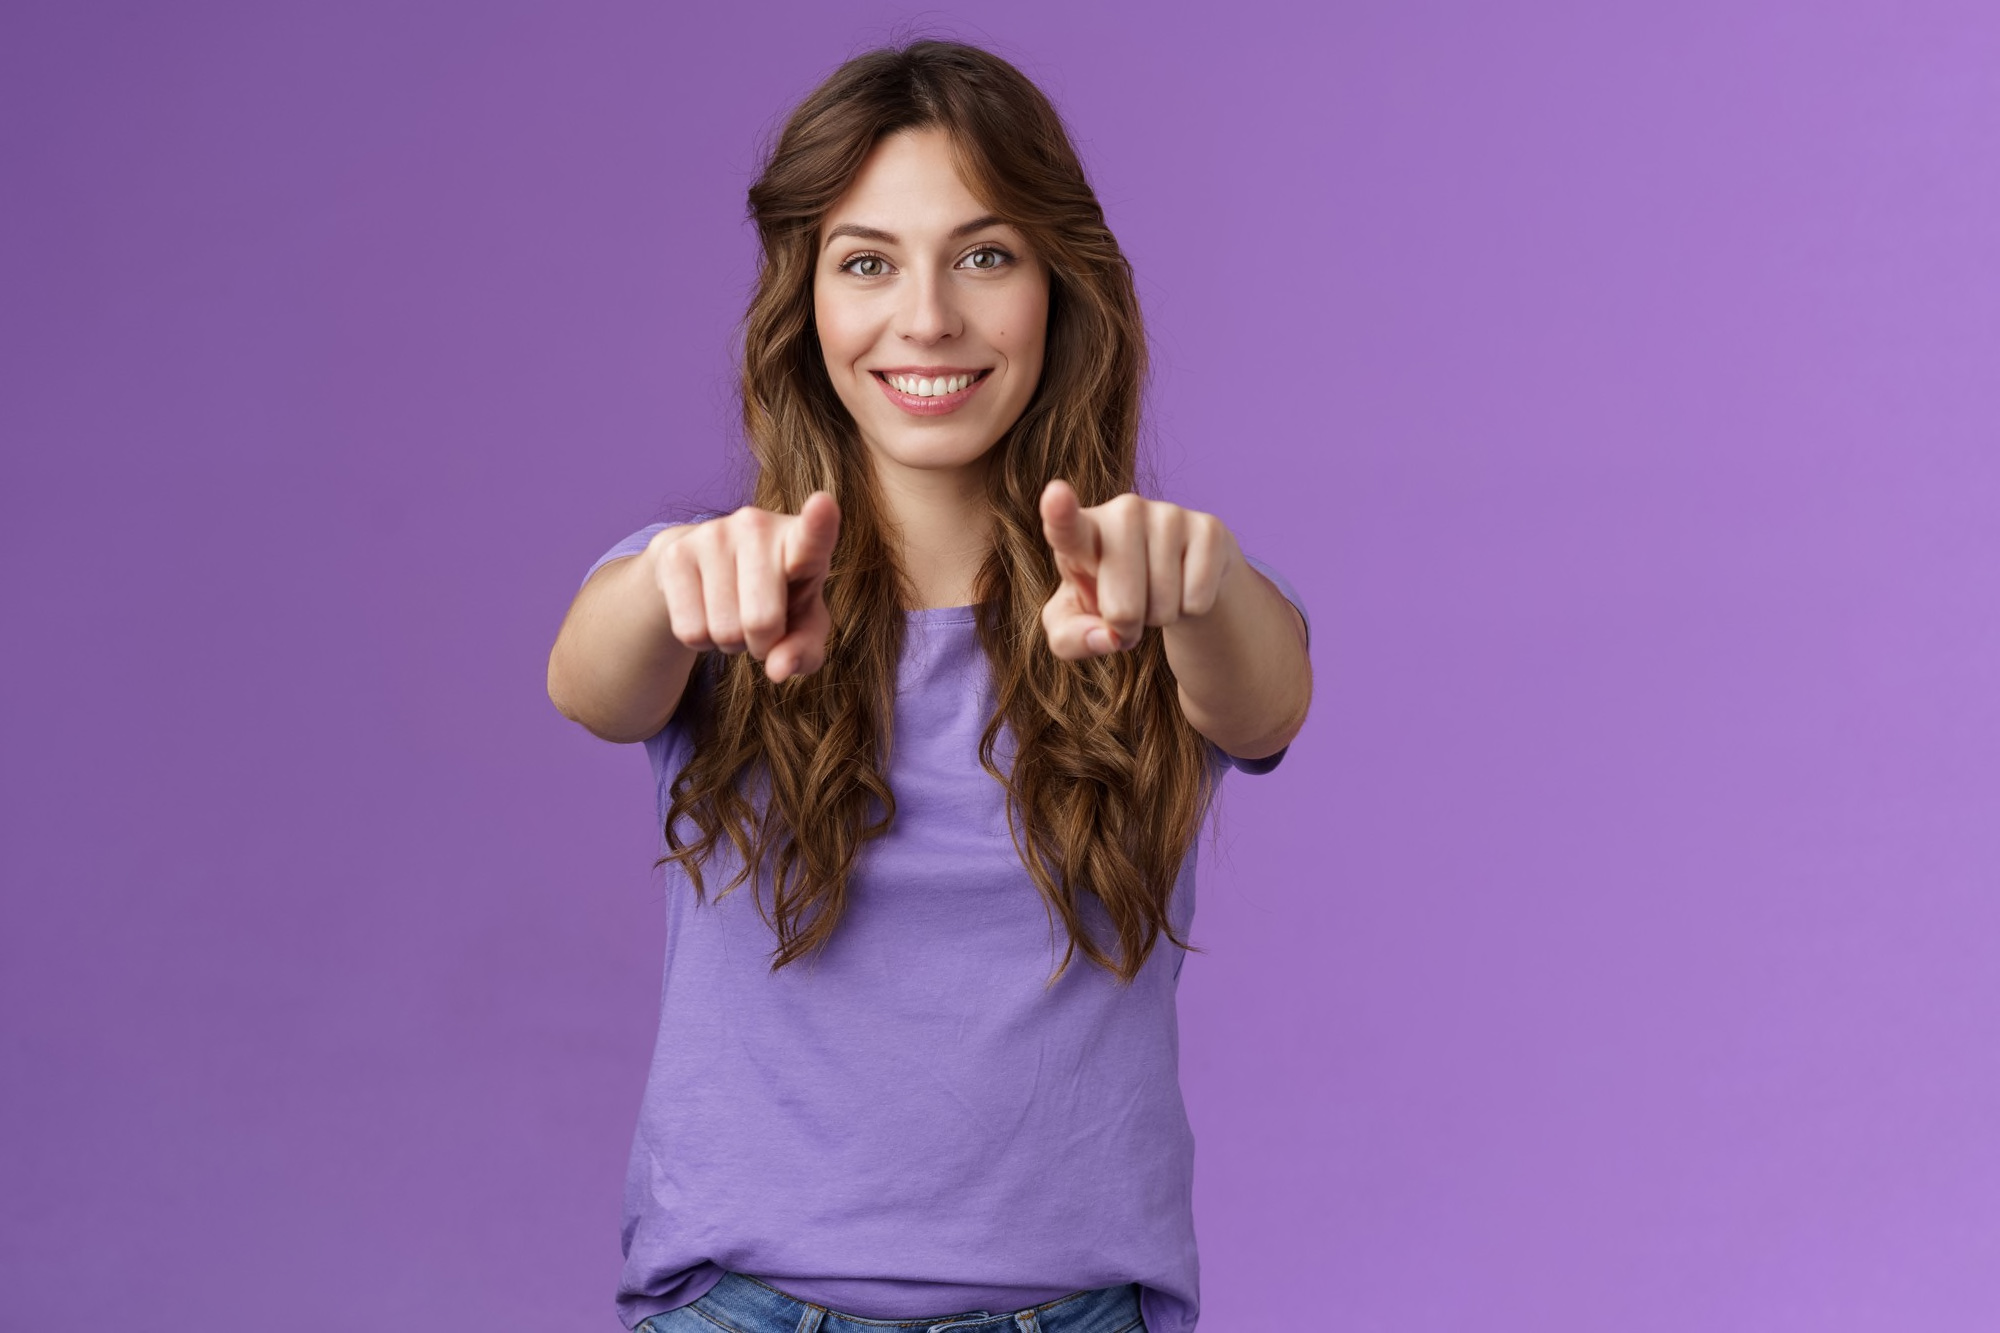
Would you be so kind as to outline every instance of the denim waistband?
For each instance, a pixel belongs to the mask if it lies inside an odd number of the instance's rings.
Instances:
[[[1137,1285],[1131,1284],[1080,1291],[1044,1304],[1008,1312],[974,1311],[923,1320],[884,1320],[864,1318],[801,1301],[745,1275],[727,1271],[700,1303],[706,1310],[739,1320],[744,1329],[782,1328],[800,1333],[880,1333],[884,1330],[904,1330],[908,1333],[1122,1333],[1140,1326],[1141,1317]]]

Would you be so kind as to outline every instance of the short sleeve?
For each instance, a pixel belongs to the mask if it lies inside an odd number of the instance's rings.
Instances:
[[[1297,591],[1281,573],[1271,566],[1246,553],[1245,560],[1271,581],[1286,599],[1299,612],[1309,643],[1310,633],[1310,618]],[[1288,751],[1288,746],[1274,754],[1256,759],[1246,759],[1228,755],[1218,748],[1216,752],[1225,758],[1229,766],[1248,774],[1265,774],[1275,769]]]
[[[667,522],[656,522],[628,535],[615,544],[591,564],[582,581],[586,584],[599,568],[615,560],[644,552],[654,535],[675,524]],[[661,731],[645,741],[658,783],[665,768],[673,759],[669,753],[676,730],[671,717]],[[695,522],[718,515],[706,513],[690,521]]]

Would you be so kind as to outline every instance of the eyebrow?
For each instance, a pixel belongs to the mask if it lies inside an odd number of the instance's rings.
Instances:
[[[823,249],[831,246],[835,240],[848,236],[891,245],[900,243],[898,237],[887,231],[858,224],[846,223],[835,227],[828,233]],[[954,240],[991,226],[1004,225],[1004,220],[997,215],[988,214],[959,225],[949,233],[947,239]]]

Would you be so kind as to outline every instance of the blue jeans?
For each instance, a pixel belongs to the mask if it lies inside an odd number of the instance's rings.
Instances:
[[[1144,1333],[1136,1284],[1080,1291],[1045,1304],[1009,1312],[976,1311],[916,1320],[877,1320],[846,1314],[796,1299],[745,1275],[728,1271],[710,1291],[694,1302],[642,1321],[632,1333],[881,1333],[885,1330],[904,1330],[908,1333]]]

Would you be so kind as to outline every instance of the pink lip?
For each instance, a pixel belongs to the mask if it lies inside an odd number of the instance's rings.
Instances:
[[[976,373],[942,368],[935,372],[917,369],[896,368],[889,371],[875,371],[870,374],[893,403],[910,414],[924,416],[945,414],[955,410],[969,400],[990,375],[990,372],[976,372],[978,377],[963,389],[951,394],[933,397],[923,397],[906,394],[894,388],[882,376],[887,373],[906,374],[923,374]]]

